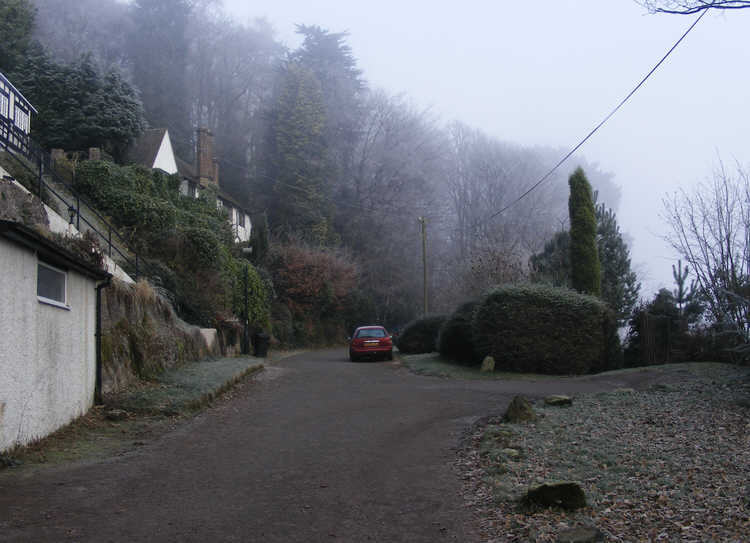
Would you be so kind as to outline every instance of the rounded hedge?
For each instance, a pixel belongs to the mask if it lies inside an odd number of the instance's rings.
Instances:
[[[460,305],[448,319],[444,322],[440,328],[437,343],[438,350],[442,356],[464,365],[480,364],[481,360],[476,351],[474,344],[472,330],[472,319],[474,311],[479,302],[469,301]]]
[[[496,370],[552,374],[585,374],[619,368],[622,364],[622,354],[615,315],[604,302],[594,297],[580,294],[572,290],[544,285],[531,284],[502,286],[494,289],[485,296],[475,309],[472,321],[472,330],[478,357],[494,356]]]
[[[434,352],[436,349],[436,345],[439,329],[446,319],[446,315],[437,315],[419,319],[413,320],[406,325],[399,336],[396,344],[399,350],[406,354],[416,354]]]

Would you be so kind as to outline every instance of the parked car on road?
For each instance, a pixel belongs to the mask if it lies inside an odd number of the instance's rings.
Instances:
[[[393,347],[392,338],[384,327],[380,326],[363,326],[357,328],[351,338],[349,344],[349,358],[353,362],[366,358],[384,358],[388,360],[393,360]]]

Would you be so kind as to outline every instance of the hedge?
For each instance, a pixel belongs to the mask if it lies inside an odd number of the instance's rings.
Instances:
[[[493,289],[481,301],[473,314],[472,330],[478,357],[494,356],[496,370],[552,374],[584,374],[622,367],[622,352],[617,331],[616,317],[604,302],[594,297],[580,294],[568,289],[543,285],[530,284],[502,286]]]
[[[461,304],[447,320],[441,326],[438,334],[437,347],[441,355],[460,364],[469,365],[479,364],[481,360],[475,349],[472,330],[472,319],[474,311],[479,302],[470,301]]]
[[[441,326],[445,321],[447,317],[444,315],[437,315],[419,319],[413,320],[406,325],[399,336],[397,342],[397,346],[400,351],[406,354],[416,354],[434,352],[436,349],[437,337]]]

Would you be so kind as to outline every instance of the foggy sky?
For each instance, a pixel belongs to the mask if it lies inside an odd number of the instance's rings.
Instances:
[[[280,39],[292,48],[299,44],[293,24],[317,24],[333,32],[349,31],[352,51],[371,86],[408,95],[418,106],[430,106],[444,121],[461,120],[501,140],[561,148],[561,156],[595,126],[657,62],[694,20],[695,16],[650,15],[632,0],[548,0],[539,2],[414,0],[355,2],[343,0],[223,0],[227,11],[244,22],[263,15],[274,26]],[[724,13],[709,13],[665,63],[615,117],[580,151],[588,160],[615,174],[615,181],[622,189],[622,200],[617,211],[621,229],[632,238],[631,250],[634,267],[643,283],[642,296],[649,297],[661,286],[672,287],[671,265],[678,257],[662,239],[667,227],[661,218],[663,197],[682,187],[689,189],[710,176],[720,156],[729,167],[737,161],[750,167],[750,144],[744,130],[750,125],[750,108],[747,103],[750,57],[750,9]],[[577,165],[568,162],[561,170],[567,175]]]

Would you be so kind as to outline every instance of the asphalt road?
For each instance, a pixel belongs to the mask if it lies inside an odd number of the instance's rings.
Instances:
[[[463,505],[460,479],[452,464],[463,433],[480,417],[501,412],[517,392],[533,396],[601,390],[629,384],[594,378],[582,381],[459,381],[414,375],[385,363],[349,363],[344,349],[296,355],[268,368],[230,398],[134,452],[105,461],[67,466],[26,474],[0,473],[0,541],[193,542],[431,542],[476,541],[471,514]]]

